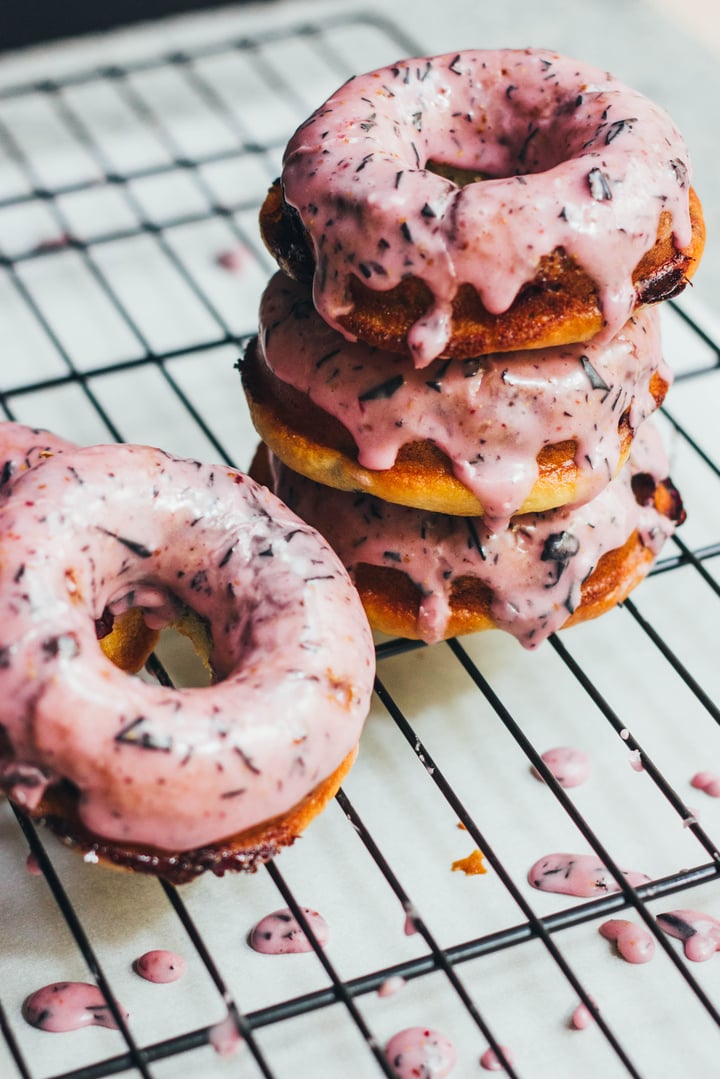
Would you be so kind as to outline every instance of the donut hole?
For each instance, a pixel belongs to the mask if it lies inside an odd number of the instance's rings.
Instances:
[[[193,612],[183,618],[182,623],[176,623],[162,630],[154,651],[173,685],[184,688],[200,688],[210,686],[213,681],[212,670],[208,660],[210,637],[206,622]]]

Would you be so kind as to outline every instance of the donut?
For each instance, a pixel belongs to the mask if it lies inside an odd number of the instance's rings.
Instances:
[[[438,512],[506,519],[517,512],[535,512],[590,499],[615,475],[628,456],[634,431],[661,403],[673,377],[663,360],[657,310],[638,312],[609,344],[595,342],[460,360],[440,359],[420,371],[401,356],[346,340],[315,313],[307,288],[278,272],[270,282],[260,304],[260,335],[242,363],[243,382],[255,428],[269,448],[294,470],[330,487],[365,491],[386,500]]]
[[[618,332],[636,307],[677,295],[694,271],[705,246],[702,209],[691,184],[691,167],[684,142],[667,114],[644,96],[602,71],[543,49],[475,50],[401,62],[349,80],[303,123],[288,143],[279,182],[272,188],[261,211],[261,230],[266,244],[286,273],[312,279],[314,303],[322,318],[351,339],[358,338],[383,349],[410,354],[419,368],[440,356],[462,357],[585,341],[601,332],[606,340]]]
[[[338,558],[318,534],[250,478],[230,467],[179,459],[150,446],[117,445],[62,449],[8,478],[0,498],[0,730],[2,734],[0,784],[18,805],[41,819],[90,858],[157,874],[179,884],[205,870],[251,869],[289,843],[333,795],[354,758],[372,690],[374,667],[372,637],[358,597]],[[180,689],[134,679],[112,664],[97,645],[95,623],[104,611],[121,612],[138,607],[152,630],[173,622],[189,611],[207,629],[214,682],[208,686]]]
[[[648,573],[662,545],[685,516],[680,497],[667,475],[667,461],[657,433],[646,422],[638,433],[627,466],[590,502],[575,508],[562,507],[545,513],[519,515],[498,530],[484,518],[467,518],[431,513],[388,503],[370,496],[327,489],[291,471],[263,447],[250,471],[272,483],[279,496],[323,533],[351,572],[374,630],[432,643],[452,636],[498,627],[512,634],[525,648],[536,649],[553,631],[596,617],[624,599]]]

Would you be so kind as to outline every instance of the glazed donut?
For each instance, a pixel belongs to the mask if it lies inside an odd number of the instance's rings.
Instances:
[[[372,691],[374,656],[371,635],[360,602],[341,563],[322,538],[263,488],[233,468],[178,459],[151,447],[116,445],[62,451],[11,477],[0,500],[0,627],[0,724],[4,738],[0,780],[10,797],[94,857],[157,873],[178,882],[202,871],[252,867],[290,841],[336,790],[354,756]],[[128,677],[103,655],[95,641],[95,621],[103,611],[121,611],[139,606],[151,628],[158,629],[189,609],[208,629],[215,684],[202,688],[174,689]]]
[[[629,453],[633,433],[662,400],[673,378],[662,357],[657,310],[640,311],[608,345],[592,343],[459,360],[439,360],[419,371],[404,358],[357,343],[349,343],[314,312],[307,288],[278,273],[269,284],[261,301],[259,338],[242,365],[244,385],[255,427],[269,448],[295,471],[321,483],[347,490],[361,490],[391,501],[437,512],[505,519],[517,512],[535,512],[590,499],[615,475]]]
[[[158,641],[159,633],[147,625],[139,608],[131,608],[122,613],[112,614],[107,608],[95,621],[96,636],[105,655],[117,666],[130,673],[137,673],[146,663]],[[11,479],[51,456],[77,449],[76,445],[48,431],[8,422],[0,422],[0,499]]]
[[[564,507],[542,514],[519,515],[497,531],[483,519],[434,514],[387,503],[367,495],[330,490],[296,474],[262,448],[250,470],[261,479],[270,479],[280,497],[324,533],[350,571],[374,629],[432,643],[451,636],[499,627],[515,636],[524,647],[534,649],[555,630],[598,616],[622,600],[645,577],[666,538],[685,517],[681,501],[667,474],[667,461],[656,432],[646,422],[638,433],[629,461],[618,477],[590,502],[575,509]]]
[[[312,275],[314,304],[323,318],[346,335],[389,350],[410,353],[419,368],[446,354],[457,358],[588,340],[602,331],[605,341],[619,331],[637,305],[665,299],[679,292],[695,269],[705,242],[700,203],[690,185],[691,169],[685,144],[668,116],[650,100],[600,70],[542,49],[469,51],[406,61],[349,80],[298,129],[286,148],[280,183],[272,189],[260,214],[264,240],[282,268],[294,276]]]

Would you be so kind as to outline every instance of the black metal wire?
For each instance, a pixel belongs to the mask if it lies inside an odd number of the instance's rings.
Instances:
[[[415,43],[389,21],[373,16],[329,14],[321,22],[263,32],[247,38],[208,44],[117,66],[92,69],[0,90],[0,143],[23,176],[30,190],[0,199],[0,211],[43,204],[64,240],[56,245],[42,243],[10,255],[0,252],[0,264],[19,298],[65,367],[61,374],[18,382],[0,394],[5,415],[12,420],[23,396],[77,385],[112,439],[122,439],[124,433],[102,405],[92,386],[109,375],[126,374],[149,366],[159,371],[167,388],[195,428],[201,431],[224,461],[232,462],[211,421],[174,378],[171,361],[231,345],[241,350],[252,325],[237,334],[168,238],[174,228],[222,219],[233,237],[263,263],[258,240],[243,230],[236,217],[253,206],[241,193],[229,206],[217,199],[203,171],[207,167],[259,154],[271,182],[271,155],[281,144],[253,139],[236,112],[228,109],[202,62],[236,55],[251,63],[259,80],[298,111],[296,91],[272,57],[275,43],[303,39],[340,77],[351,73],[330,40],[333,29],[373,27],[401,54],[417,53]],[[601,1033],[626,1075],[640,1076],[631,1051],[599,1011],[559,943],[563,931],[631,908],[644,921],[684,984],[718,1026],[719,1009],[661,932],[648,904],[655,899],[718,882],[720,854],[713,841],[565,645],[555,636],[550,643],[571,677],[641,761],[650,777],[711,859],[640,888],[630,887],[612,856],[545,765],[534,746],[461,642],[441,646],[481,693],[526,759],[536,768],[562,808],[616,879],[619,891],[539,918],[484,832],[462,802],[381,676],[377,683],[378,697],[413,754],[412,767],[420,766],[479,847],[519,912],[520,921],[495,932],[441,947],[381,846],[345,792],[337,794],[353,842],[361,842],[381,879],[411,919],[427,947],[427,954],[343,980],[314,937],[296,898],[275,864],[267,868],[271,879],[309,937],[329,985],[249,1012],[240,1013],[221,971],[176,888],[162,884],[169,903],[214,984],[220,1004],[231,1014],[261,1076],[276,1076],[257,1042],[256,1031],[318,1010],[342,1007],[368,1047],[380,1074],[393,1075],[374,1031],[356,1001],[395,974],[410,980],[440,972],[482,1039],[501,1056],[502,1050],[490,1023],[457,970],[464,963],[538,940],[575,995],[589,1008]],[[40,258],[51,259],[71,249],[137,344],[137,354],[110,364],[80,369],[22,277],[22,268]],[[135,238],[149,239],[211,320],[215,333],[165,351],[155,350],[94,255],[104,245]],[[127,1045],[127,1051],[59,1075],[54,1079],[93,1079],[131,1071],[150,1079],[152,1062],[176,1057],[209,1044],[212,1027],[200,1027],[149,1045],[137,1046],[117,1007],[112,990],[70,900],[32,824],[19,814],[19,823],[92,975],[108,1000]],[[99,176],[52,186],[43,181],[2,118],[2,105],[40,94],[60,124],[93,161]],[[107,157],[68,92],[93,85],[112,86],[139,127],[150,128],[169,161],[119,172]],[[136,76],[172,68],[235,141],[233,147],[188,158],[136,83]],[[116,189],[133,218],[133,226],[108,230],[89,241],[74,238],[61,199],[101,188]],[[134,181],[186,174],[202,199],[202,208],[156,223],[148,217],[133,190]],[[714,722],[720,719],[718,704],[634,602],[625,603],[626,611]],[[694,572],[708,589],[710,600],[720,597],[720,587],[708,567],[720,554],[720,540],[693,551],[679,538],[675,554],[665,555],[653,573]],[[713,354],[709,363],[680,375],[683,380],[700,378],[717,371],[720,346],[682,309],[677,310],[684,323]],[[21,1079],[34,1079],[33,1069],[20,1048],[10,1017],[0,1002],[0,1029]],[[685,426],[665,409],[665,415],[697,462],[720,478],[720,465]],[[425,646],[415,642],[389,640],[377,647],[378,664]],[[171,684],[163,666],[154,658],[148,669],[161,684]],[[515,1067],[505,1059],[504,1073],[515,1077]]]

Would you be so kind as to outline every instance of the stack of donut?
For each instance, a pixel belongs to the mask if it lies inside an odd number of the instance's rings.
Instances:
[[[685,516],[659,439],[646,420],[662,402],[672,379],[662,355],[657,304],[683,289],[703,254],[704,226],[684,142],[664,111],[608,74],[545,50],[468,51],[407,61],[349,80],[302,125],[288,143],[282,173],[261,210],[261,232],[279,267],[261,302],[259,334],[246,351],[242,377],[255,426],[264,441],[253,468],[297,513],[324,534],[349,569],[375,629],[429,642],[492,626],[506,629],[531,649],[560,627],[601,613],[618,602],[646,575],[663,543]]]

